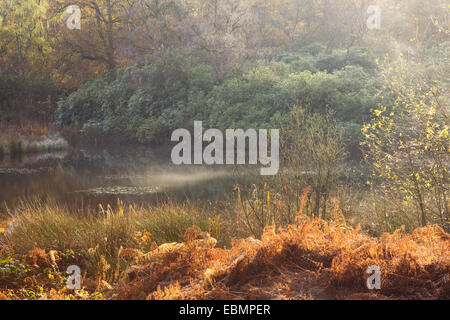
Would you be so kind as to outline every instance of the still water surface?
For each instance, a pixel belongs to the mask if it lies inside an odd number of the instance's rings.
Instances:
[[[231,167],[181,166],[174,166],[170,159],[170,150],[166,148],[152,148],[141,146],[128,146],[102,147],[86,146],[82,147],[71,147],[67,152],[24,155],[20,157],[0,157],[0,213],[8,209],[13,212],[20,208],[22,200],[38,200],[42,201],[54,200],[72,207],[85,209],[97,207],[99,203],[114,205],[119,197],[123,202],[148,203],[169,198],[175,199],[214,200],[222,198],[231,192],[237,180],[235,170]]]

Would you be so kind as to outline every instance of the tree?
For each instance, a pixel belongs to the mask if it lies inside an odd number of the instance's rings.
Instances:
[[[48,7],[45,1],[28,0],[24,1],[4,0],[0,2],[0,14],[3,18],[0,24],[0,68],[1,72],[8,72],[19,76],[23,79],[29,76],[34,76],[39,75],[43,67],[48,66],[47,57],[52,51],[46,31],[46,14]]]
[[[296,107],[292,111],[283,126],[282,137],[282,155],[285,163],[284,164],[296,179],[303,180],[305,176],[312,188],[314,206],[312,211],[317,218],[322,208],[322,218],[326,219],[327,204],[332,190],[338,178],[346,155],[343,147],[340,141],[336,126],[329,115],[311,114],[300,108]]]
[[[52,45],[53,39],[48,33],[48,21],[47,17],[48,5],[47,1],[27,0],[19,1],[5,0],[0,2],[0,106],[1,110],[0,120],[18,122],[32,114],[34,121],[50,121],[53,115],[56,86],[54,80],[58,71],[52,68],[54,49]]]
[[[365,158],[373,170],[375,180],[379,180],[388,192],[396,192],[403,196],[406,201],[413,201],[418,207],[420,214],[420,221],[423,227],[429,222],[437,222],[448,228],[450,220],[448,205],[448,174],[450,143],[448,110],[448,92],[436,81],[430,84],[424,79],[419,80],[403,72],[402,66],[396,66],[385,70],[386,79],[395,98],[395,102],[391,107],[381,106],[373,112],[374,116],[372,121],[363,127],[364,140],[362,144],[365,152]]]
[[[69,6],[76,5],[80,8],[82,21],[81,26],[81,30],[67,30],[64,23],[62,28],[59,31],[63,33],[59,38],[64,49],[78,54],[82,60],[95,61],[101,63],[108,69],[112,69],[121,64],[128,62],[128,60],[122,61],[121,58],[126,58],[126,54],[119,54],[119,50],[123,50],[123,40],[127,34],[128,29],[131,24],[130,20],[135,16],[133,13],[139,1],[137,0],[122,1],[116,0],[58,0],[53,7],[53,15],[59,17],[64,16],[65,12]]]
[[[259,37],[255,29],[256,18],[254,13],[254,0],[188,0],[185,5],[186,19],[183,20],[183,27],[184,33],[189,41],[185,46],[194,50],[200,50],[206,53],[206,56],[215,67],[218,74],[222,74],[240,69],[242,65],[258,54],[259,42]]]
[[[190,12],[184,7],[182,2],[174,0],[139,0],[133,8],[129,10],[128,19],[127,38],[129,47],[136,51],[139,54],[151,53],[170,48],[178,47],[185,39],[185,31],[183,27],[183,21]]]

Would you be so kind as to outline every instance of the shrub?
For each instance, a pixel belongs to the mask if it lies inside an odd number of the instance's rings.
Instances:
[[[117,70],[101,76],[84,84],[80,89],[61,101],[58,106],[57,119],[58,126],[77,124],[83,126],[89,123],[95,123],[99,124],[104,133],[142,142],[161,142],[163,138],[168,139],[170,130],[186,125],[193,118],[204,111],[207,107],[201,106],[204,110],[196,108],[199,104],[190,103],[210,90],[214,84],[213,68],[204,64],[197,58],[173,54],[169,54],[162,58],[150,56],[124,70]]]
[[[75,124],[82,126],[92,123],[99,124],[99,128],[106,134],[120,136],[145,143],[161,143],[168,140],[172,131],[179,128],[191,128],[194,120],[202,120],[206,126],[221,128],[239,127],[244,128],[270,128],[275,124],[274,120],[280,115],[287,115],[295,104],[310,111],[325,114],[331,109],[335,111],[337,120],[344,122],[352,122],[361,125],[369,116],[369,110],[377,104],[384,96],[381,82],[374,73],[374,68],[366,51],[357,49],[344,53],[339,51],[329,55],[313,49],[315,55],[305,52],[280,55],[272,61],[260,61],[247,71],[221,79],[216,79],[213,67],[201,61],[201,57],[193,55],[182,55],[172,52],[162,57],[149,56],[123,71],[119,70],[102,75],[84,85],[59,103],[57,121],[60,126]]]

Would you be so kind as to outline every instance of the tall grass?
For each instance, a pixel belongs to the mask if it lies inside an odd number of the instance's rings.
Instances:
[[[449,252],[450,237],[441,227],[433,226],[417,229],[408,235],[403,228],[377,238],[372,237],[349,225],[337,200],[333,200],[330,209],[331,222],[312,216],[308,202],[309,189],[305,189],[296,208],[297,215],[292,223],[283,228],[280,216],[284,206],[266,189],[263,193],[266,203],[258,198],[258,206],[238,196],[237,206],[222,207],[222,216],[217,216],[219,208],[205,208],[189,202],[169,202],[150,207],[125,206],[119,199],[116,210],[99,205],[98,211],[85,214],[73,212],[62,206],[32,202],[22,204],[21,213],[13,218],[12,223],[1,223],[3,237],[0,233],[0,255],[28,260],[46,275],[49,260],[54,259],[52,267],[56,268],[62,278],[67,266],[74,264],[79,266],[84,274],[83,286],[93,291],[108,292],[124,299],[242,299],[369,298],[449,298],[447,275],[450,269]],[[365,285],[367,268],[373,264],[383,269],[382,290],[369,294]],[[254,228],[264,226],[260,241],[252,237],[247,239],[240,227],[244,222],[251,223]],[[211,239],[204,232],[219,240],[218,248],[197,238]],[[224,248],[232,236],[240,240],[231,240],[231,247]],[[43,257],[48,264],[34,261]],[[244,210],[246,214],[236,215]],[[253,209],[245,209],[252,204]]]
[[[37,248],[47,251],[67,252],[69,250],[77,253],[76,261],[71,261],[77,264],[92,277],[97,277],[101,274],[106,274],[108,281],[114,281],[123,269],[129,266],[127,262],[119,259],[120,251],[131,248],[148,252],[152,245],[183,241],[186,230],[195,225],[200,227],[204,231],[210,232],[213,237],[218,237],[220,232],[219,219],[214,219],[202,209],[189,203],[179,204],[163,204],[150,208],[129,206],[125,208],[120,201],[117,209],[103,208],[100,204],[98,212],[93,212],[81,215],[75,214],[64,207],[53,204],[44,204],[37,202],[24,204],[20,214],[16,216],[11,229],[1,242],[13,250],[15,255],[26,255],[31,251]]]

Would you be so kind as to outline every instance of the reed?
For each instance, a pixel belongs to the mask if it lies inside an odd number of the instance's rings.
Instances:
[[[77,259],[71,262],[79,265],[92,277],[96,277],[103,272],[102,260],[108,265],[108,280],[113,281],[117,268],[121,271],[129,265],[117,260],[121,248],[130,248],[148,251],[151,245],[182,241],[186,230],[196,224],[204,230],[209,231],[215,236],[220,229],[206,211],[189,203],[166,203],[152,208],[125,206],[120,200],[116,209],[99,205],[98,211],[81,215],[71,212],[67,208],[53,204],[46,204],[35,201],[22,204],[21,213],[14,217],[11,229],[4,237],[0,245],[8,245],[19,256],[25,256],[31,251],[38,248],[47,252],[53,251],[60,252],[72,251],[77,253]]]
[[[68,144],[66,140],[57,134],[56,134],[50,129],[43,127],[30,125],[28,126],[12,126],[0,125],[0,154],[7,155],[12,155],[37,152],[43,152],[64,150],[68,148]]]

